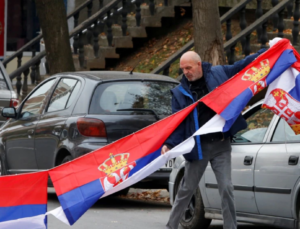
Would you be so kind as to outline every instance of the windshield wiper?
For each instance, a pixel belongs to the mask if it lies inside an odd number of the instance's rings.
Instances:
[[[117,109],[117,111],[134,111],[145,112],[149,112],[153,113],[156,119],[159,120],[160,120],[159,116],[157,114],[154,110],[150,109],[136,108],[129,108],[127,109]]]

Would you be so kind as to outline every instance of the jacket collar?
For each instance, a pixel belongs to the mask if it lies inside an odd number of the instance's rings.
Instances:
[[[202,66],[203,76],[205,80],[205,81],[207,85],[208,77],[208,73],[210,72],[211,68],[212,65],[210,63],[206,62],[202,62]],[[183,75],[181,81],[180,79],[181,85],[189,94],[191,94],[191,92],[189,88],[189,82],[184,74]]]

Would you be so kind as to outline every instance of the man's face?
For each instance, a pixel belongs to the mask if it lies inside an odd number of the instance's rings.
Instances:
[[[182,70],[184,74],[190,82],[195,81],[201,78],[203,74],[202,73],[202,66],[200,61],[198,62],[193,59],[189,58],[185,58],[180,60],[180,67]]]

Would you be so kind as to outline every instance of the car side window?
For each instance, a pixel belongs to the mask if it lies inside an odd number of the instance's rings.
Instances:
[[[23,105],[21,112],[21,118],[25,118],[39,114],[41,114],[44,108],[44,102],[47,98],[49,96],[50,90],[54,83],[55,83],[55,79],[51,79],[53,80],[48,81],[42,85],[27,99]]]
[[[48,107],[47,112],[51,112],[66,109],[67,107],[68,101],[70,100],[71,96],[75,91],[74,90],[78,81],[78,80],[66,78],[62,78],[64,79],[61,79],[54,91],[52,96]]]
[[[285,121],[282,119],[280,119],[277,125],[272,138],[271,142],[285,142],[286,140],[285,125]]]
[[[271,111],[267,109],[259,109],[245,119],[248,125],[246,129],[240,131],[234,136],[233,141],[233,142],[238,143],[260,143],[262,142],[268,127],[274,115],[275,114]]]

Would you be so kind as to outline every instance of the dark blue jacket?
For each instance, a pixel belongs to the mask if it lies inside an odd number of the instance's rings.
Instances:
[[[236,62],[232,65],[224,65],[212,66],[210,63],[202,62],[203,77],[204,77],[209,92],[213,90],[221,84],[236,74],[244,68],[256,58],[257,56],[265,51],[265,49],[261,49],[255,54],[249,56],[242,60]],[[197,109],[194,109],[192,113],[182,122],[166,141],[165,144],[172,148],[188,138],[198,129],[199,129]],[[182,79],[180,85],[171,90],[172,96],[172,109],[173,113],[174,113],[190,105],[195,102],[195,101],[189,88],[189,83],[186,77],[184,75]],[[241,130],[246,128],[247,124],[243,117],[240,115],[232,126],[228,132],[224,133],[224,137],[232,136]],[[196,145],[190,153],[184,155],[185,159],[189,161],[202,159],[201,147],[200,140],[200,136],[196,136]]]

